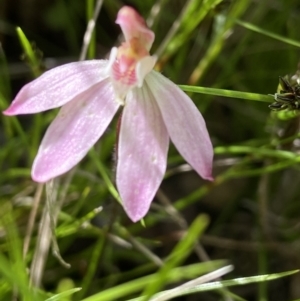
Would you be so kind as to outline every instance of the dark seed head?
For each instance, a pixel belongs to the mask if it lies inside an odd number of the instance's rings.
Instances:
[[[279,79],[279,83],[280,87],[278,88],[278,92],[274,94],[274,96],[275,102],[270,105],[269,106],[270,109],[275,111],[286,110],[284,109],[291,110],[299,110],[300,108],[300,86],[298,81],[294,79],[289,80],[287,77],[281,77],[280,75]]]

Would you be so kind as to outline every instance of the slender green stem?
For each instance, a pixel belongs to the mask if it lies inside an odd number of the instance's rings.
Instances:
[[[298,47],[300,47],[300,42],[297,41],[292,39],[287,38],[269,31],[261,29],[261,27],[256,26],[250,23],[239,20],[235,20],[236,23],[241,26],[245,28],[261,34],[269,37],[280,41],[287,44]]]
[[[94,148],[92,148],[89,153],[89,155],[93,160],[94,161],[97,168],[105,183],[106,184],[109,191],[114,198],[121,204],[122,204],[121,198],[120,197],[115,187],[109,177],[109,176],[106,171],[104,166],[97,156],[96,152]]]
[[[229,90],[212,88],[195,86],[183,85],[179,85],[180,88],[184,91],[210,95],[219,96],[242,99],[255,101],[266,102],[270,103],[274,101],[274,99],[272,96],[268,95],[254,93],[244,92]]]

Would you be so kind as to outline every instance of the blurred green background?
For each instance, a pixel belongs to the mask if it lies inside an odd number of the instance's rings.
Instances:
[[[70,296],[58,296],[56,300],[127,300],[140,295],[149,282],[139,282],[144,276],[152,274],[161,282],[156,291],[173,287],[219,266],[214,260],[223,259],[234,265],[234,271],[223,278],[227,279],[294,270],[300,267],[300,236],[299,117],[297,112],[273,112],[267,107],[270,103],[236,98],[233,92],[226,97],[200,93],[193,92],[189,94],[205,118],[215,149],[214,171],[215,181],[211,183],[203,181],[185,162],[174,147],[170,147],[166,176],[144,223],[133,224],[126,216],[112,193],[113,189],[115,165],[114,152],[117,120],[113,121],[106,133],[74,172],[59,179],[55,182],[59,212],[57,216],[56,235],[61,255],[72,266],[67,270],[51,253],[51,231],[46,219],[45,188],[30,179],[30,168],[44,132],[58,111],[52,111],[34,116],[0,117],[0,274],[0,300],[44,300],[53,294],[77,287],[84,288]],[[87,58],[107,59],[111,48],[121,42],[120,29],[115,23],[116,14],[122,5],[132,5],[146,19],[157,36],[152,50],[159,58],[156,68],[177,84],[255,93],[266,95],[277,93],[279,76],[285,76],[296,85],[299,72],[300,22],[300,4],[298,0],[187,0],[130,1],[104,0],[101,8]],[[4,111],[22,86],[47,69],[79,59],[88,19],[92,17],[96,0],[0,0],[0,108]],[[175,300],[239,300],[280,301],[300,299],[300,275],[295,274],[286,278],[231,288],[227,291],[205,292],[179,297]],[[195,243],[177,255],[179,261],[174,267],[169,265],[168,276],[175,275],[172,281],[157,272],[182,238],[185,232],[196,235]],[[33,48],[37,64],[33,65],[23,49],[16,31],[17,26],[21,28]],[[201,264],[193,272],[175,271],[176,265],[183,267],[208,261],[211,268],[201,270]],[[189,227],[200,214],[204,214],[197,231]],[[29,287],[30,281],[42,289],[34,294]],[[47,238],[45,243],[41,245],[39,237]]]

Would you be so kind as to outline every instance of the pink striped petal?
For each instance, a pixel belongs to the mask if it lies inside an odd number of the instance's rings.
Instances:
[[[70,101],[79,94],[108,77],[108,72],[105,70],[107,66],[108,62],[104,60],[95,60],[91,61],[76,62],[63,65],[52,69],[46,72],[38,78],[24,86],[20,91],[8,109],[3,112],[6,115],[26,114],[40,112],[61,106]]]
[[[135,222],[141,219],[148,212],[150,205],[163,178],[166,168],[166,164],[169,141],[168,134],[157,105],[147,86],[144,85],[143,88],[138,88],[134,89],[128,93],[122,118],[118,149],[117,180],[117,186],[127,215]]]
[[[40,146],[38,153],[34,161],[32,171],[32,179],[38,182],[45,182],[66,172],[76,165],[86,154],[91,147],[93,146],[103,133],[111,121],[119,106],[114,99],[114,94],[112,86],[108,78],[83,93],[77,96],[70,102],[63,106],[55,119],[49,127]]]
[[[149,86],[157,102],[172,141],[175,145],[179,152],[185,159],[198,173],[202,178],[209,180],[213,179],[211,174],[212,172],[213,150],[209,135],[203,118],[199,111],[190,98],[178,87],[172,82],[158,72],[153,71],[144,79]]]

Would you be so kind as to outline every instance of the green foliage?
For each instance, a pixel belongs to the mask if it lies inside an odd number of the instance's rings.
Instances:
[[[298,78],[300,35],[299,5],[297,0],[281,1],[228,0],[150,1],[131,0],[126,2],[135,7],[152,22],[156,37],[153,50],[158,56],[157,69],[180,85],[193,99],[205,118],[214,145],[215,157],[215,182],[203,182],[193,173],[174,148],[170,147],[167,172],[152,208],[142,223],[132,224],[124,214],[115,184],[115,148],[117,120],[113,121],[106,133],[75,170],[60,179],[55,189],[59,210],[54,231],[63,259],[72,265],[70,269],[64,268],[51,252],[51,232],[47,223],[46,192],[30,180],[30,168],[43,134],[56,112],[50,112],[33,116],[7,117],[1,116],[0,135],[0,300],[49,301],[64,301],[169,300],[173,288],[180,288],[177,296],[189,301],[191,293],[198,300],[254,300],[265,301],[300,300],[297,291],[299,244],[300,180],[299,173],[300,154],[299,113],[296,103],[292,110],[272,111],[267,106],[275,101],[272,95],[287,96],[278,92],[278,77]],[[23,1],[16,9],[13,1],[5,0],[0,3],[0,109],[4,110],[22,85],[43,73],[47,69],[79,58],[88,21],[94,16],[96,0]],[[117,11],[124,2],[105,0],[87,48],[87,59],[107,57],[112,46],[119,44],[119,28],[114,24]],[[180,286],[226,266],[228,262],[234,266],[234,272],[208,283],[195,284],[191,287]],[[32,274],[39,275],[39,288],[32,285],[36,281]],[[243,285],[247,285],[247,290],[238,289]],[[24,246],[28,241],[28,251]],[[38,244],[44,238],[44,244]]]

